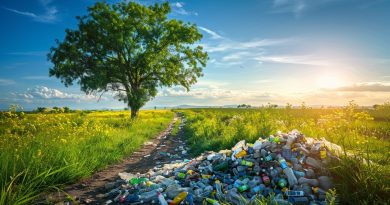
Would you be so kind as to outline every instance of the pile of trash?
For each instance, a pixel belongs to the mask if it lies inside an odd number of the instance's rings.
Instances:
[[[278,204],[326,204],[326,192],[333,187],[332,180],[326,166],[333,157],[332,153],[340,147],[323,139],[319,140],[308,138],[295,129],[289,133],[278,133],[267,138],[260,138],[252,144],[243,140],[239,142],[230,150],[222,150],[218,152],[206,152],[194,159],[176,160],[170,164],[158,165],[144,174],[118,173],[121,179],[116,182],[112,190],[105,194],[107,200],[106,204],[159,204],[163,205],[196,204],[208,204],[217,205],[221,202],[233,204],[249,204],[262,197],[270,197]]]

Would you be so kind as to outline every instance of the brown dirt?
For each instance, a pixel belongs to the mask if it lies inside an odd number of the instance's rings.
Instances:
[[[101,196],[109,191],[105,189],[105,184],[109,182],[114,182],[119,179],[118,173],[122,172],[126,172],[134,174],[139,173],[145,173],[158,164],[168,163],[176,159],[180,159],[181,154],[174,150],[181,145],[185,145],[182,139],[183,131],[180,125],[180,130],[176,136],[172,136],[171,133],[173,126],[178,119],[176,116],[170,124],[168,128],[153,139],[147,142],[138,150],[118,164],[112,165],[103,170],[97,172],[90,177],[83,179],[76,183],[65,187],[62,191],[60,191],[46,195],[38,204],[54,204],[58,205],[85,204],[104,204],[109,199],[105,199]],[[160,152],[168,152],[172,154],[178,154],[179,156],[173,158],[161,155]],[[72,198],[74,202],[69,202],[66,198]]]

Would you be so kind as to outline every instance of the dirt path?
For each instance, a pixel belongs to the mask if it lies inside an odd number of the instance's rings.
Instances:
[[[161,133],[155,138],[145,143],[139,150],[135,152],[129,157],[124,159],[121,163],[109,166],[105,169],[94,174],[90,177],[82,180],[77,183],[65,187],[62,192],[54,193],[47,196],[41,204],[71,205],[74,204],[104,204],[108,200],[103,198],[103,194],[108,192],[109,190],[104,187],[110,184],[110,182],[115,183],[119,178],[118,173],[122,172],[126,172],[134,174],[139,173],[145,173],[150,169],[160,164],[169,163],[177,159],[182,159],[187,156],[179,150],[178,147],[183,146],[185,147],[185,143],[183,140],[183,132],[182,128],[183,122],[179,127],[179,133],[175,136],[171,135],[172,129],[175,123],[180,117],[176,116],[167,129]],[[67,197],[73,198],[74,202],[67,202]]]

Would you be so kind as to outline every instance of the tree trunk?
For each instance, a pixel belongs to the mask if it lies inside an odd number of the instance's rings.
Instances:
[[[134,108],[131,108],[131,119],[135,119],[137,117],[138,113],[139,110]]]

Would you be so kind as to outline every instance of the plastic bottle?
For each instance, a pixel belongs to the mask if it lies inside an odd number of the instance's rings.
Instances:
[[[300,178],[305,176],[305,172],[297,171],[298,170],[293,170],[294,173],[297,178]]]
[[[272,161],[272,159],[273,159],[271,154],[269,154],[263,159],[266,161]]]
[[[300,179],[299,177],[298,183],[301,184],[305,184],[305,183],[310,185],[313,186],[317,187],[319,184],[318,180],[316,179],[309,179],[302,177]]]
[[[282,155],[285,159],[290,160],[291,160],[292,155],[292,151],[290,147],[283,146],[282,149]]]
[[[289,167],[288,166],[284,158],[282,157],[280,157],[279,160],[280,165],[283,170],[284,174],[286,175],[288,180],[289,186],[293,186],[298,183],[297,179],[294,174],[292,169]]]
[[[243,185],[239,187],[238,186],[238,191],[243,192],[249,189],[249,186],[246,184]]]
[[[296,191],[288,190],[285,192],[286,196],[291,197],[297,197],[304,196],[304,192],[302,191]]]
[[[166,201],[164,196],[159,192],[157,192],[157,196],[160,203],[160,205],[168,205],[167,201]]]
[[[319,186],[320,188],[326,191],[333,187],[333,184],[331,178],[327,176],[320,176],[319,178],[318,176]]]
[[[262,177],[263,183],[267,185],[270,184],[270,179],[266,174],[262,174]]]
[[[160,188],[158,189],[147,192],[143,192],[145,193],[140,194],[141,199],[145,202],[149,202],[153,200],[153,199],[157,199],[157,194],[158,192],[162,192],[164,190]]]
[[[228,169],[228,162],[226,161],[224,161],[214,166],[213,169],[215,171],[224,171]]]
[[[126,201],[126,197],[129,195],[129,191],[128,190],[124,190],[126,191],[119,197],[119,202],[121,202],[122,203]]]
[[[256,150],[260,150],[262,145],[262,142],[258,140],[257,139],[253,146],[253,149]]]
[[[321,168],[321,163],[319,162],[315,159],[311,157],[308,157],[305,162],[306,162],[306,164],[312,167],[320,169],[318,168]]]
[[[210,198],[206,198],[205,200],[212,205],[220,205],[218,201]]]
[[[189,205],[194,205],[194,199],[193,194],[189,193],[188,193],[185,199],[186,204]]]
[[[149,179],[142,177],[140,178],[134,178],[130,179],[129,183],[132,185],[137,185],[141,183],[145,182]]]
[[[182,192],[174,198],[170,203],[169,201],[169,205],[177,205],[179,204],[187,197],[188,193],[189,192]]]
[[[216,191],[218,197],[222,197],[223,195],[222,189],[222,185],[219,181],[215,183]]]
[[[293,204],[307,204],[309,203],[309,199],[306,197],[289,197],[288,200],[290,202]]]
[[[327,151],[324,145],[322,147],[321,145],[320,152],[320,159],[322,159],[322,160],[327,158]]]
[[[253,162],[251,162],[246,160],[242,160],[241,163],[241,165],[252,167],[253,166]]]
[[[245,150],[241,150],[241,151],[236,154],[235,153],[235,158],[241,158],[247,155],[247,152]]]
[[[263,184],[259,184],[261,185],[256,186],[251,189],[251,192],[255,194],[261,194],[265,188],[265,185]]]
[[[285,175],[286,175],[288,180],[289,186],[293,186],[297,184],[298,182],[297,178],[296,177],[293,172],[293,170],[289,167],[283,170],[283,171]]]
[[[227,199],[233,203],[234,204],[240,204],[241,198],[241,196],[237,193],[237,189],[233,188],[234,189],[230,189],[227,194]]]
[[[286,179],[282,178],[281,177],[278,181],[278,186],[281,188],[283,188],[287,186],[287,182]]]
[[[136,194],[132,194],[127,196],[125,201],[131,203],[139,202],[142,201],[141,198],[141,196]]]
[[[178,178],[181,179],[185,179],[186,178],[186,174],[181,172],[178,172],[177,175]]]
[[[287,168],[288,168],[288,166],[286,160],[282,157],[280,157],[279,162],[280,166],[283,170]]]
[[[271,166],[269,169],[270,175],[272,178],[276,178],[274,177],[278,176],[279,172],[278,170]]]

